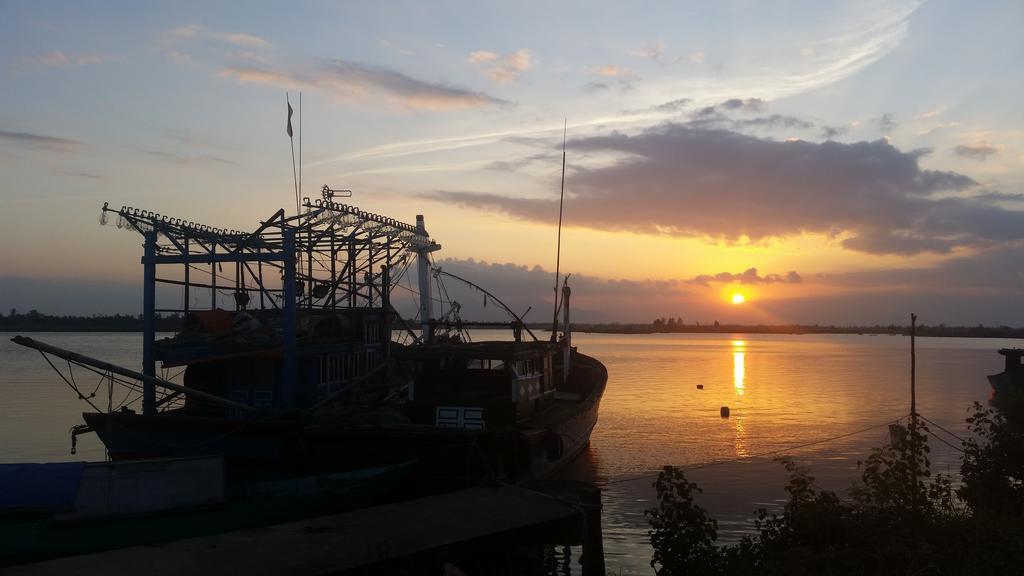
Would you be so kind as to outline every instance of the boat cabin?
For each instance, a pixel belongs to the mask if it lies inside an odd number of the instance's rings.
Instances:
[[[156,357],[166,368],[184,366],[184,386],[198,390],[262,409],[280,408],[282,391],[282,315],[271,312],[233,312],[217,309],[192,312],[185,316],[181,331],[175,336],[156,341]],[[299,314],[296,330],[297,405],[308,406],[343,389],[383,362],[387,352],[386,328],[390,321],[388,312],[379,307]],[[248,414],[215,402],[191,396],[185,401],[184,412],[193,416],[245,418]]]
[[[1024,376],[1024,364],[1021,359],[1024,359],[1024,349],[1010,348],[999,349],[998,353],[1005,357],[1005,373],[1015,381],[1020,381]]]
[[[408,394],[410,404],[409,415],[414,423],[432,426],[483,430],[513,426],[536,415],[554,398],[556,385],[553,368],[557,347],[545,342],[481,342],[477,343],[433,344],[406,349],[396,353],[399,358],[411,362],[413,372]]]

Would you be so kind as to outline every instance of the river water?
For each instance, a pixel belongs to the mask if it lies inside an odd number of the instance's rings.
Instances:
[[[858,474],[857,462],[888,437],[884,424],[909,413],[910,339],[901,336],[835,335],[622,335],[576,334],[574,344],[607,365],[609,381],[590,448],[571,468],[570,475],[600,483],[604,492],[603,528],[607,570],[619,574],[652,574],[644,511],[653,504],[653,475],[662,465],[703,466],[687,474],[705,490],[698,502],[719,520],[720,541],[731,542],[750,531],[757,507],[778,507],[784,500],[785,477],[772,456],[786,453],[809,467],[824,487],[843,491]],[[0,334],[0,462],[102,460],[103,448],[93,435],[80,436],[77,455],[70,454],[69,427],[81,423],[80,413],[87,408],[37,353],[8,342],[12,334]],[[952,338],[918,338],[917,343],[918,412],[956,435],[965,436],[968,411],[973,401],[986,401],[990,392],[985,376],[1004,369],[997,349],[1019,345],[1018,341]],[[133,333],[58,333],[30,335],[40,340],[129,367],[141,365],[141,335]],[[133,400],[117,390],[112,398],[98,376],[76,370],[76,385],[99,408]],[[959,452],[935,440],[931,442],[933,471],[957,473]],[[933,433],[958,446],[960,442],[933,427]],[[728,419],[719,415],[722,406],[731,408]]]

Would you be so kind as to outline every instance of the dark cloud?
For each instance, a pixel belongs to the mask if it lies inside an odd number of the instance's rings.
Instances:
[[[773,114],[768,116],[737,120],[732,122],[733,129],[756,128],[763,128],[767,129],[784,128],[807,129],[814,127],[812,123],[796,117],[788,115]]]
[[[843,126],[822,126],[821,138],[825,140],[830,140],[842,135],[847,132],[847,128]]]
[[[973,145],[958,145],[953,148],[954,153],[963,157],[983,161],[989,156],[995,155],[999,153],[999,148],[988,144],[975,144]]]
[[[734,98],[722,102],[719,106],[727,110],[734,111],[742,111],[759,112],[762,108],[764,104],[764,100],[757,98],[752,98],[742,99]]]
[[[662,112],[673,113],[681,111],[687,107],[692,103],[692,99],[688,98],[680,98],[653,107],[651,110],[658,112]]]
[[[13,144],[27,148],[38,149],[62,152],[72,152],[77,150],[82,146],[81,142],[77,140],[23,132],[0,130],[0,140]]]
[[[590,91],[604,91],[609,89],[609,85],[605,82],[593,81],[584,85],[584,89]]]
[[[645,318],[656,310],[657,306],[691,294],[684,282],[673,280],[614,280],[573,273],[568,282],[573,289],[572,314],[578,321],[607,322],[636,318]],[[508,263],[490,263],[468,259],[442,259],[436,265],[446,271],[457,275],[487,288],[518,314],[531,309],[525,320],[536,322],[550,319],[553,303],[554,272],[538,266],[527,266]],[[508,316],[491,301],[485,307],[482,293],[471,289],[459,282],[442,276],[448,296],[462,306],[462,317],[475,320],[508,320]],[[413,298],[395,296],[391,301],[403,314],[415,314],[416,303]],[[411,272],[415,278],[415,266]]]
[[[687,281],[688,283],[707,286],[713,283],[767,284],[776,283],[790,283],[794,284],[802,282],[802,277],[795,271],[791,271],[784,275],[775,274],[759,275],[757,269],[752,267],[741,273],[735,273],[723,272],[712,275],[699,275]]]
[[[852,143],[771,140],[719,129],[705,129],[679,124],[666,124],[631,136],[619,133],[571,140],[568,148],[579,153],[610,153],[620,159],[607,166],[579,171],[568,178],[565,212],[573,225],[605,230],[735,241],[745,238],[755,241],[808,233],[845,236],[846,248],[880,254],[912,254],[925,251],[946,252],[956,247],[981,247],[1024,238],[1024,213],[951,194],[972,189],[977,183],[962,174],[921,169],[918,163],[921,151],[903,152],[884,140]],[[472,208],[496,210],[527,220],[549,222],[558,211],[557,199],[516,198],[475,192],[438,192],[427,196]]]
[[[549,162],[560,158],[560,156],[553,153],[540,153],[516,159],[494,161],[487,164],[485,168],[489,170],[509,172],[515,172],[534,163],[541,162]]]
[[[880,117],[875,120],[879,128],[883,133],[887,133],[898,127],[898,123],[894,121],[893,115],[889,113],[885,113]]]

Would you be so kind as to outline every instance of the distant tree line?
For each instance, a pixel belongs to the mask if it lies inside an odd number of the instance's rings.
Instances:
[[[756,325],[722,324],[718,321],[685,323],[682,318],[669,318],[661,317],[648,324],[635,323],[631,324],[612,323],[608,324],[573,324],[573,330],[580,332],[639,334],[654,333],[736,333],[759,334],[880,334],[909,335],[911,327],[893,324],[887,325],[854,326],[790,324],[786,325]],[[917,325],[917,336],[950,337],[1008,338],[1024,338],[1024,328],[1016,328],[1005,325],[997,326],[948,326],[944,324],[936,325]]]
[[[45,331],[64,332],[124,332],[143,331],[143,315],[121,315],[61,316],[44,314],[33,309],[26,313],[20,313],[15,309],[11,309],[7,315],[0,315],[0,331],[9,332],[41,332]],[[156,326],[157,331],[176,331],[180,329],[183,319],[179,314],[157,315]]]

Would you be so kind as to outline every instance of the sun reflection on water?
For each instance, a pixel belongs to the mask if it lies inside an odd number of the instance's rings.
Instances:
[[[733,382],[735,391],[738,396],[743,396],[745,389],[745,342],[740,340],[732,340],[733,350]]]

